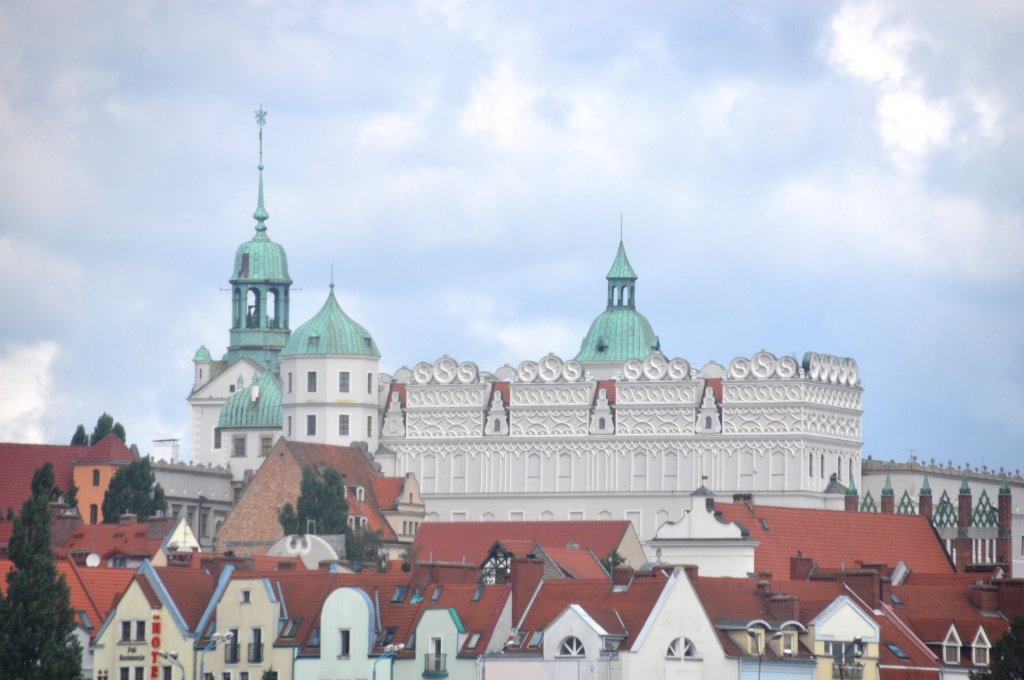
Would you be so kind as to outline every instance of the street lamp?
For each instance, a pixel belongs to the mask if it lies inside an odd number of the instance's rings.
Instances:
[[[185,680],[185,671],[184,667],[178,659],[178,653],[174,651],[157,651],[158,656],[171,662],[180,669],[182,676],[182,680]]]
[[[763,658],[769,639],[766,639],[763,648],[759,641],[759,636],[757,630],[752,627],[747,629],[746,632],[754,644],[755,649],[757,653],[758,663],[757,678],[760,680],[761,676],[761,670]],[[771,636],[770,640],[777,640],[783,637],[783,632],[776,632]]]
[[[400,643],[396,645],[392,644],[386,645],[384,648],[384,652],[376,658],[372,667],[372,679],[376,680],[377,676],[377,664],[382,660],[386,658],[392,659],[392,662],[390,666],[390,676],[393,680],[393,660],[397,653],[404,649],[405,645]]]
[[[233,636],[231,631],[224,633],[213,633],[210,637],[210,641],[208,645],[200,651],[200,680],[205,680],[205,657],[206,653],[221,643],[224,642],[230,641]]]

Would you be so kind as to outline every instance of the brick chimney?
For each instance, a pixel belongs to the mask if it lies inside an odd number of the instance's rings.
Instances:
[[[956,555],[956,567],[959,572],[965,571],[972,559],[972,550],[973,544],[972,539],[964,535],[971,524],[972,502],[972,495],[967,480],[966,473],[964,473],[958,496],[957,523],[960,535],[954,541],[954,548]]]
[[[891,484],[891,480],[889,475],[887,475],[881,495],[881,513],[886,514],[895,514],[895,500],[894,491]]]
[[[933,505],[932,492],[928,480],[927,475],[925,473],[919,493],[919,514],[926,517],[930,520],[933,516]]]
[[[133,524],[138,523],[138,518],[136,514],[132,513],[122,513],[118,519],[118,523],[122,525]]]
[[[797,581],[806,581],[814,569],[813,560],[809,557],[805,557],[799,551],[797,555],[790,558],[790,580]]]
[[[1024,580],[1020,579],[1000,579],[994,583],[998,590],[998,609],[1003,615],[1012,620],[1015,616],[1024,616]]]
[[[999,610],[999,589],[995,586],[988,584],[982,584],[973,584],[969,586],[969,594],[971,602],[975,607],[984,612],[993,612]]]
[[[612,576],[612,582],[614,586],[627,586],[631,583],[634,573],[634,569],[625,565],[620,565],[614,569]]]
[[[518,622],[528,605],[544,575],[544,560],[522,557],[511,560],[509,582],[512,588],[512,622]]]
[[[836,579],[845,584],[852,590],[872,609],[878,609],[880,605],[881,591],[881,580],[879,572],[872,570],[849,570],[836,573]]]
[[[800,614],[799,598],[795,596],[780,594],[768,598],[767,606],[768,618],[774,621],[780,621],[799,620]]]

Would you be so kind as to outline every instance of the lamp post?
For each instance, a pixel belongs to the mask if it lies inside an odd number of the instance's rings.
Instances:
[[[393,678],[393,660],[397,653],[406,647],[404,644],[396,644],[398,645],[389,644],[384,647],[384,652],[376,658],[372,667],[372,679],[376,680],[377,676],[377,664],[385,658],[392,659],[392,662],[390,666],[390,678]]]
[[[205,680],[205,657],[206,653],[221,643],[229,641],[232,637],[232,633],[230,631],[225,633],[213,633],[210,637],[210,641],[208,645],[201,650],[200,657],[200,676],[199,680]]]
[[[757,678],[760,680],[761,676],[761,669],[765,650],[769,639],[766,638],[763,648],[759,641],[759,636],[757,630],[753,628],[747,628],[746,632],[753,642],[757,653],[758,662],[757,669]],[[777,640],[783,637],[783,632],[776,632],[771,636],[770,640]]]
[[[182,680],[185,680],[185,671],[184,667],[178,659],[178,653],[174,651],[157,651],[158,656],[169,661],[180,669],[182,676]]]

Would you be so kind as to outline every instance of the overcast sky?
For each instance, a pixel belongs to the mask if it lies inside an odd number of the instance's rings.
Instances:
[[[253,235],[258,155],[255,108],[268,109],[264,149],[268,235],[286,248],[292,279],[292,328],[309,318],[325,300],[333,266],[341,306],[375,335],[385,372],[447,354],[490,370],[553,352],[570,359],[605,302],[605,275],[616,251],[622,213],[627,252],[638,274],[637,303],[660,336],[663,350],[698,367],[767,349],[779,355],[813,351],[857,358],[865,392],[864,453],[888,459],[921,458],[1018,468],[1024,439],[1024,86],[1024,2],[844,2],[461,3],[441,0],[415,3],[3,2],[0,11],[0,440],[66,443],[80,421],[91,429],[101,411],[111,412],[145,453],[155,438],[181,437],[186,455],[193,353],[203,343],[218,357],[226,350],[230,313],[227,286],[236,246]]]

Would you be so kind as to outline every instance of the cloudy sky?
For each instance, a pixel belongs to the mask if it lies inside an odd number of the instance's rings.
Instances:
[[[186,2],[2,3],[0,12],[0,440],[66,443],[78,422],[90,428],[102,411],[111,412],[146,453],[153,439],[186,436],[193,353],[203,343],[217,356],[225,350],[230,315],[227,285],[236,246],[252,236],[257,183],[257,129],[252,112],[262,104],[269,112],[264,144],[268,234],[287,249],[293,285],[292,327],[316,312],[327,294],[332,265],[342,306],[375,335],[385,371],[448,354],[488,370],[553,353],[570,358],[605,301],[605,281],[623,223],[627,251],[638,274],[637,303],[659,333],[665,353],[700,365],[766,350],[800,356],[808,350],[857,358],[865,390],[864,453],[903,460],[910,456],[1017,468],[1024,439],[1024,143],[1024,4],[1010,0],[969,2],[486,3],[428,0],[416,3]]]

